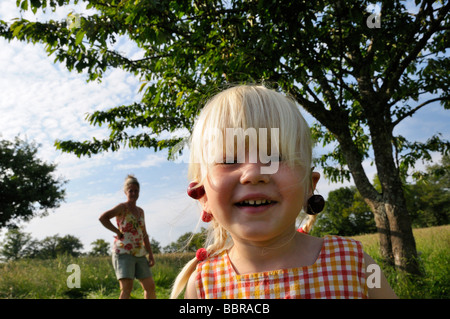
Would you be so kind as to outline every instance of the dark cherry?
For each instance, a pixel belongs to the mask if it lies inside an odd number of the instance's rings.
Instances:
[[[323,210],[325,203],[325,202],[324,198],[320,195],[312,195],[308,200],[308,204],[306,213],[310,215],[315,215],[319,213]]]
[[[199,183],[193,182],[191,182],[188,187],[187,192],[187,194],[191,197],[195,199],[200,199],[205,193],[204,187],[203,186],[197,187],[195,186]]]

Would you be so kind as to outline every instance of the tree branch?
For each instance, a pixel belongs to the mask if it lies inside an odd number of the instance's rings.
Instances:
[[[428,104],[438,101],[446,100],[450,100],[449,99],[448,97],[438,97],[440,98],[435,98],[427,101],[417,106],[413,109],[402,116],[398,117],[392,124],[392,128],[394,127],[404,119],[409,116],[411,116],[420,109]]]
[[[391,96],[395,85],[396,85],[404,71],[419,54],[426,45],[434,33],[440,29],[440,24],[447,15],[450,9],[450,1],[447,5],[441,8],[440,13],[436,19],[433,19],[429,29],[424,32],[422,38],[407,52],[402,51],[397,52],[397,55],[386,70],[385,74],[389,74],[389,78],[384,82],[382,87],[382,91],[389,96]],[[420,27],[423,21],[419,20],[419,16],[421,12],[419,12],[415,28],[412,28],[413,32],[410,33],[409,41],[410,39],[412,41],[416,32]],[[407,56],[401,61],[400,63],[401,56]]]

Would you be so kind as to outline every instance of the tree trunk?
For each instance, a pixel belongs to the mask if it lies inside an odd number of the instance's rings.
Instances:
[[[395,175],[379,177],[383,188],[383,197],[385,204],[386,215],[389,221],[392,247],[395,264],[397,268],[412,274],[421,274],[420,270],[417,255],[415,240],[412,231],[411,223],[407,209],[401,180],[398,174]],[[381,169],[381,175],[384,175],[382,171]]]
[[[380,254],[382,258],[385,262],[389,264],[394,265],[394,258],[392,250],[391,233],[389,221],[386,212],[384,203],[379,201],[374,201],[366,197],[365,201],[369,206],[374,214],[374,218],[376,225],[377,231],[379,236],[380,248]]]
[[[378,175],[382,188],[382,200],[386,214],[389,226],[390,241],[392,246],[392,251],[396,268],[412,274],[420,274],[415,241],[412,231],[411,224],[406,205],[403,189],[403,184],[400,178],[393,156],[392,142],[393,138],[389,117],[383,117],[383,113],[374,111],[383,109],[384,108],[374,106],[369,117],[368,123],[371,134],[376,166]],[[383,219],[382,213],[379,216],[380,224],[387,224]]]
[[[385,208],[385,204],[381,194],[379,194],[370,182],[366,174],[362,165],[362,160],[350,136],[351,135],[341,134],[338,138],[344,156],[351,173],[356,186],[359,192],[373,212],[376,225],[379,236],[381,257],[388,263],[394,265],[394,260],[391,242],[391,235],[389,223]]]

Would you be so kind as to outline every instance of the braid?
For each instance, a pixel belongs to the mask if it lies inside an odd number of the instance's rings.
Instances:
[[[317,218],[317,215],[309,215],[307,220],[305,224],[304,224],[302,228],[305,233],[309,234],[311,230],[313,225],[315,222]]]
[[[212,256],[220,254],[223,251],[231,246],[231,241],[227,231],[218,223],[213,219],[209,228],[206,243],[208,256]],[[195,257],[185,265],[176,279],[173,286],[170,298],[175,300],[180,295],[186,286],[189,279],[192,274],[197,268],[198,262],[197,258]],[[211,242],[211,244],[207,243]]]

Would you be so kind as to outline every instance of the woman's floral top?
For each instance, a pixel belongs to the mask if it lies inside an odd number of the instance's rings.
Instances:
[[[124,235],[121,239],[115,238],[113,246],[113,252],[117,254],[130,254],[137,257],[145,256],[147,253],[144,243],[144,214],[140,214],[139,218],[134,215],[126,208],[125,212],[121,214],[116,217],[117,224],[119,229]]]

